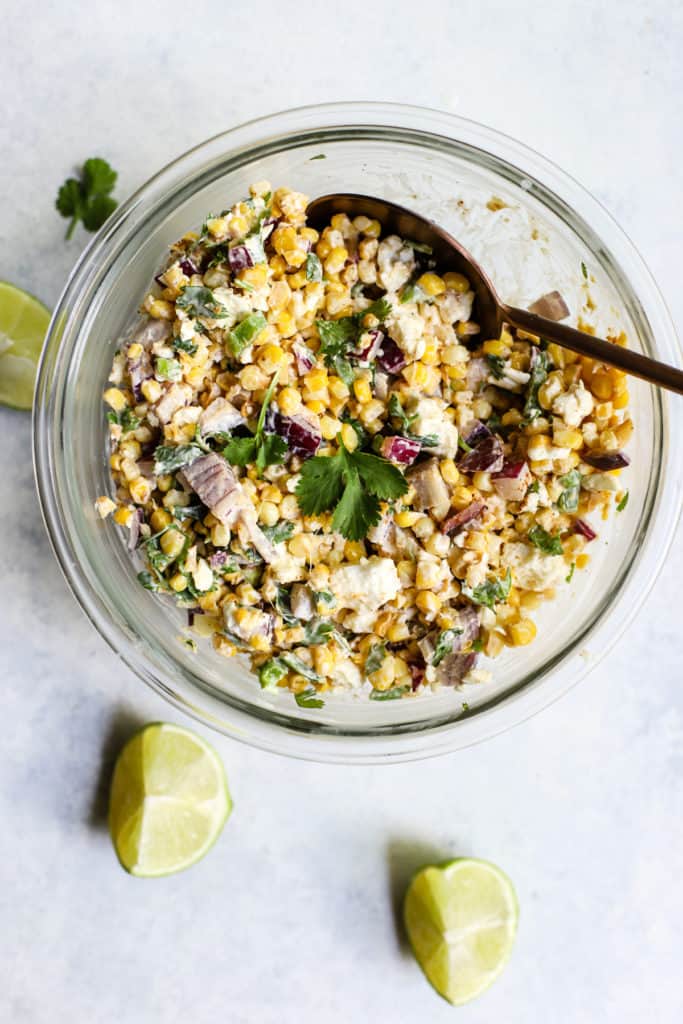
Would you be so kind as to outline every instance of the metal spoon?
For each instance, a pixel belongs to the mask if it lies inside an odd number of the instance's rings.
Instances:
[[[379,220],[386,232],[429,246],[441,272],[455,270],[467,277],[476,296],[476,318],[482,339],[498,338],[504,324],[523,330],[578,353],[672,391],[683,394],[683,371],[626,348],[621,347],[530,311],[509,306],[500,300],[490,279],[466,249],[437,224],[399,205],[383,199],[353,194],[331,194],[312,200],[307,209],[307,221],[314,227],[324,227],[334,214],[364,215]]]

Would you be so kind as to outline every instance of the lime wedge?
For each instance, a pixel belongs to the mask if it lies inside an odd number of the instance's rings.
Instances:
[[[21,409],[31,409],[37,364],[50,318],[50,313],[45,306],[30,294],[7,282],[0,281],[0,403]]]
[[[462,858],[437,866],[426,866],[413,877],[404,899],[404,921],[415,956],[427,978],[439,994],[454,1005],[462,1005],[487,989],[501,972],[511,953],[518,919],[518,908],[514,888],[505,874],[492,864],[481,860]]]
[[[117,855],[123,867],[131,874],[142,877],[157,877],[183,870],[200,860],[219,836],[232,808],[223,766],[217,754],[203,739],[186,729],[171,724],[155,723],[145,727],[128,741],[117,759],[112,780],[109,813],[109,829]]]

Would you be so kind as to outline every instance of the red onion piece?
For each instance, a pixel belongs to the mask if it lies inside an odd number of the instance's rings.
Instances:
[[[475,447],[481,440],[494,436],[486,424],[476,419],[471,421],[466,428],[466,433],[463,431],[463,438],[470,447]]]
[[[507,501],[523,501],[532,478],[531,473],[526,462],[506,462],[500,471],[492,475],[492,482],[497,493]]]
[[[483,501],[479,500],[472,502],[469,506],[445,520],[441,527],[443,533],[450,534],[456,532],[467,524],[475,519],[485,510],[486,506]]]
[[[353,355],[359,363],[369,364],[376,359],[384,338],[383,332],[377,329],[373,329],[362,333],[363,344],[361,348],[354,350]]]
[[[227,550],[221,550],[219,551],[215,551],[208,559],[210,567],[215,570],[221,568],[228,561],[229,555]]]
[[[503,448],[499,439],[491,435],[482,439],[472,451],[464,453],[458,462],[459,468],[469,473],[484,471],[493,473],[498,472],[503,468],[504,460]]]
[[[417,690],[424,680],[425,672],[425,665],[411,664],[410,669],[412,679],[411,686],[412,691]]]
[[[230,247],[228,251],[228,257],[231,270],[234,273],[254,266],[252,255],[247,246],[241,244]]]
[[[420,442],[413,439],[406,438],[401,436],[392,436],[384,439],[381,444],[380,453],[383,457],[402,465],[411,465],[420,453],[422,447]]]
[[[597,534],[585,520],[580,519],[576,519],[574,523],[574,532],[581,535],[586,538],[589,542],[593,540],[597,537]]]
[[[285,416],[271,408],[268,412],[266,420],[266,429],[279,435],[285,440],[291,452],[305,458],[314,455],[322,443],[322,436],[315,426],[302,415]]]
[[[188,256],[179,261],[179,266],[184,275],[190,277],[197,273],[198,273],[198,268]]]
[[[595,468],[604,471],[608,471],[620,468],[624,468],[630,464],[630,458],[624,453],[620,451],[611,452],[593,451],[581,455],[582,461]]]
[[[406,366],[407,362],[404,354],[397,344],[390,337],[383,337],[382,344],[377,356],[377,361],[383,370],[392,374],[396,374]]]
[[[301,342],[297,342],[292,345],[292,350],[295,357],[298,373],[303,374],[312,369],[316,361],[315,355]]]

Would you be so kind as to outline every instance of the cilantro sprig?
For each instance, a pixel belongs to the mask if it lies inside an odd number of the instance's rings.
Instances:
[[[350,452],[339,439],[339,451],[334,456],[316,456],[307,460],[301,470],[301,476],[295,493],[303,515],[315,515],[335,509],[331,528],[350,540],[362,540],[367,534],[368,530],[380,521],[380,500],[397,499],[407,492],[408,484],[399,470],[388,460],[376,455],[358,451]]]
[[[265,434],[264,429],[265,417],[280,373],[276,373],[266,392],[257,423],[256,431],[253,436],[232,438],[223,450],[223,455],[232,465],[246,466],[254,462],[260,475],[267,466],[282,463],[287,449],[287,445],[283,438],[276,434]]]
[[[117,200],[110,195],[116,185],[117,175],[106,160],[96,157],[85,161],[79,178],[68,177],[60,188],[55,203],[56,208],[63,217],[71,220],[65,236],[68,241],[71,237],[80,220],[87,231],[94,232],[98,230],[118,205]]]
[[[391,304],[383,297],[370,304],[365,310],[349,316],[342,317],[336,320],[315,320],[321,343],[320,350],[328,367],[334,369],[338,376],[349,386],[353,380],[353,370],[349,356],[356,345],[362,330],[362,319],[369,314],[374,316],[381,322],[385,321],[391,311]]]
[[[473,588],[463,584],[461,588],[462,594],[472,602],[492,609],[496,603],[506,601],[510,593],[512,582],[511,572],[509,567],[503,579],[497,579],[487,580],[483,583]]]
[[[528,532],[528,538],[532,544],[545,554],[550,555],[563,555],[563,548],[561,538],[557,535],[553,535],[546,531],[540,525],[536,525]]]

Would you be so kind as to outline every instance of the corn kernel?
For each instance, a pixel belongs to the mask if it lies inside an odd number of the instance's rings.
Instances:
[[[230,541],[230,532],[221,522],[211,527],[211,542],[216,547],[226,547]]]
[[[258,518],[260,522],[267,526],[274,526],[277,522],[280,515],[278,506],[272,502],[264,501],[260,506]]]
[[[381,417],[385,411],[385,406],[379,399],[371,399],[368,403],[363,404],[359,414],[361,422],[368,427]]]
[[[154,319],[173,320],[175,316],[175,309],[174,304],[162,299],[156,299],[152,298],[151,301],[145,300],[144,307],[147,313]]]
[[[155,379],[148,379],[141,384],[141,390],[144,397],[149,403],[155,403],[161,397],[162,391],[161,385]]]
[[[521,646],[529,644],[535,637],[537,632],[535,624],[531,619],[524,618],[507,626],[507,632],[513,646]]]
[[[417,283],[420,288],[428,295],[432,297],[438,296],[444,293],[446,289],[446,285],[443,279],[438,275],[432,272],[426,272],[419,277]]]
[[[500,339],[490,339],[485,341],[482,346],[482,350],[485,354],[505,358],[510,354],[510,350],[507,344]]]
[[[348,258],[348,250],[342,246],[334,246],[331,250],[324,262],[324,267],[326,274],[337,274],[341,272]]]
[[[188,585],[188,581],[182,573],[175,573],[168,582],[174,592],[179,593],[184,591]]]
[[[128,526],[133,516],[133,511],[131,508],[122,506],[117,509],[113,517],[117,524],[123,526]]]
[[[294,495],[286,495],[283,499],[280,508],[281,517],[287,520],[293,520],[298,518],[299,510],[298,501]]]
[[[521,610],[525,612],[533,611],[539,608],[543,600],[541,595],[535,592],[528,591],[520,593],[519,605]]]
[[[143,505],[151,498],[151,482],[142,476],[140,476],[129,483],[129,492],[134,502],[139,505]]]
[[[394,518],[395,524],[401,528],[408,528],[413,526],[421,517],[421,513],[410,510],[405,510],[395,514]]]
[[[355,396],[360,403],[368,403],[372,398],[372,394],[368,380],[364,377],[357,377],[353,383],[353,388]]]
[[[302,403],[300,392],[294,388],[290,387],[285,387],[279,393],[277,397],[277,403],[280,410],[284,415],[290,416],[295,414],[299,409]]]
[[[268,383],[268,377],[257,365],[249,364],[240,371],[239,376],[240,383],[243,388],[250,392],[266,388]]]
[[[441,475],[445,482],[453,487],[458,484],[460,479],[460,473],[455,464],[454,460],[451,458],[445,458],[440,460],[439,467]]]
[[[604,402],[608,401],[612,398],[613,392],[613,384],[612,379],[609,373],[605,371],[598,371],[592,377],[590,387],[593,394],[599,401]]]
[[[286,356],[280,347],[274,344],[268,344],[258,352],[257,363],[266,374],[271,375],[281,368],[286,361]]]
[[[356,564],[367,555],[364,543],[361,541],[347,541],[344,546],[344,557],[349,563]]]
[[[589,564],[590,560],[590,555],[586,554],[582,554],[577,556],[576,561],[576,565],[577,569],[583,569]]]
[[[456,511],[460,511],[468,507],[474,499],[474,494],[470,488],[460,485],[454,491],[452,497],[452,504]]]
[[[394,683],[395,675],[394,655],[387,654],[384,658],[379,668],[368,676],[370,682],[374,689],[382,691],[390,689]]]
[[[350,451],[354,451],[358,445],[358,436],[356,431],[350,423],[344,423],[341,428],[341,435],[344,446]]]
[[[342,424],[338,419],[328,415],[323,415],[320,420],[320,428],[322,436],[325,440],[333,440],[340,432]]]
[[[174,529],[170,529],[159,538],[159,544],[162,550],[171,560],[177,558],[181,552],[185,544],[186,537],[180,530]]]
[[[402,372],[403,377],[411,387],[423,387],[427,384],[428,378],[428,367],[418,361],[408,365]]]
[[[470,281],[463,275],[456,272],[448,272],[442,277],[447,288],[458,293],[463,294],[470,290]]]
[[[373,219],[365,226],[362,233],[368,238],[379,238],[381,233],[381,225],[379,220]]]
[[[425,589],[420,591],[417,595],[415,602],[418,608],[428,620],[433,619],[439,611],[442,603],[441,598],[430,590]]]
[[[311,554],[310,536],[302,534],[298,534],[289,541],[287,546],[290,554],[295,558],[308,559]]]
[[[413,527],[413,532],[420,540],[425,541],[433,534],[436,528],[434,523],[430,516],[423,514],[415,523]]]
[[[306,402],[306,408],[311,412],[317,415],[319,415],[325,412],[327,407],[326,402],[321,399],[313,399]]]
[[[126,398],[120,389],[112,387],[107,389],[104,393],[103,397],[106,403],[116,412],[120,412],[127,407]]]

